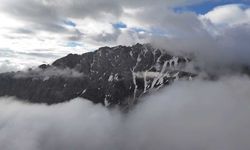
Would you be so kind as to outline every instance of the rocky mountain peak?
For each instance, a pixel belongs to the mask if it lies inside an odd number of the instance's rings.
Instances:
[[[173,56],[163,50],[153,48],[150,44],[139,44],[130,46],[102,47],[95,51],[82,54],[83,55],[70,54],[53,62],[51,65],[44,64],[35,69],[24,72],[18,72],[10,74],[0,74],[0,96],[15,96],[21,99],[27,100],[31,102],[52,104],[67,101],[76,97],[82,97],[96,103],[101,103],[107,106],[119,105],[122,106],[130,106],[137,102],[138,98],[153,90],[159,89],[167,85],[180,78],[190,79],[196,75],[188,72],[182,71],[186,64],[190,62],[190,59],[183,57]]]

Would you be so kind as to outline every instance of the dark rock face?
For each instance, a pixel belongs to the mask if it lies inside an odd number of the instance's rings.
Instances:
[[[172,56],[162,50],[154,49],[150,44],[137,44],[131,47],[121,46],[109,48],[111,47],[102,47],[96,51],[83,54],[82,55],[70,54],[65,57],[57,60],[51,65],[40,65],[37,69],[24,72],[6,73],[0,74],[0,96],[15,96],[19,98],[27,100],[31,102],[52,104],[67,101],[76,97],[83,97],[95,103],[102,103],[107,106],[117,105],[123,105],[128,106],[134,104],[139,97],[153,90],[155,90],[169,84],[175,80],[181,78],[190,79],[196,75],[187,72],[181,71],[190,60],[186,58]]]

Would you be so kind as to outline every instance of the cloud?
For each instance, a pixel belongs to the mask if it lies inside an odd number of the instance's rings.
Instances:
[[[193,32],[193,34],[190,33],[189,38],[182,37],[180,36],[172,38],[167,38],[155,37],[151,39],[152,43],[156,46],[161,46],[171,52],[180,54],[182,53],[191,54],[195,55],[195,59],[197,60],[199,65],[205,65],[202,67],[207,67],[207,69],[210,67],[226,67],[227,70],[232,66],[238,67],[244,65],[250,66],[250,63],[248,57],[250,52],[249,49],[248,41],[250,38],[250,29],[247,25],[243,25],[233,28],[229,28],[219,32],[222,32],[215,36],[212,35],[205,30],[201,30],[201,32]]]
[[[202,16],[204,19],[208,19],[210,21],[214,24],[220,26],[232,26],[242,24],[249,24],[250,22],[250,9],[248,6],[240,4],[231,4],[229,5],[219,6],[214,8],[214,9]]]
[[[14,149],[25,150],[42,150],[73,149],[77,150],[84,149],[94,150],[103,149],[112,149],[115,138],[111,135],[116,132],[116,127],[119,127],[119,117],[100,105],[95,105],[83,99],[76,99],[68,103],[51,106],[43,105],[36,105],[28,104],[12,101],[12,98],[3,98],[0,102],[1,108],[0,121],[0,133],[1,131],[0,140],[0,148],[3,150],[10,150]]]
[[[42,79],[47,80],[51,77],[57,77],[74,78],[81,78],[85,75],[73,69],[66,68],[64,69],[59,69],[55,67],[50,66],[50,67],[44,70],[35,68],[35,69],[27,71],[19,72],[18,71],[15,75],[16,78],[24,78],[28,77],[39,78],[44,78]]]
[[[190,11],[176,12],[174,8],[180,6],[185,6],[197,4],[205,2],[201,0],[182,0],[172,1],[160,0],[156,2],[152,0],[141,1],[139,0],[118,1],[110,0],[105,1],[97,0],[90,1],[84,0],[66,0],[62,2],[58,0],[49,1],[45,0],[41,1],[37,0],[3,0],[0,7],[0,16],[4,21],[0,25],[0,49],[10,49],[16,52],[31,54],[38,54],[37,57],[33,55],[38,64],[44,63],[43,58],[38,55],[44,56],[40,50],[44,50],[51,53],[51,58],[56,59],[70,53],[76,53],[81,54],[85,52],[92,51],[102,46],[131,45],[138,42],[143,43],[151,42],[157,47],[165,47],[169,52],[194,54],[203,66],[207,67],[206,63],[213,68],[219,64],[222,69],[233,64],[236,66],[250,64],[247,58],[249,55],[249,48],[248,44],[249,38],[249,6],[241,4],[234,4],[219,6],[213,9],[204,15],[200,15]],[[123,22],[127,28],[121,28],[113,27],[115,23]],[[25,58],[20,55],[19,60],[24,62]],[[35,63],[27,63],[28,67]],[[3,59],[10,59],[7,57]],[[45,62],[52,62],[51,60]]]
[[[245,78],[231,77],[233,78],[225,78],[215,82],[206,81],[182,82],[175,84],[158,94],[148,97],[144,103],[138,106],[134,113],[132,113],[129,124],[131,131],[129,134],[128,149],[187,149],[185,150],[202,149],[214,150],[223,149],[245,149],[249,147],[248,139],[250,135],[247,130],[250,126],[250,121],[247,116],[249,111],[249,95],[247,91],[248,87],[249,79]]]
[[[151,36],[151,42],[157,47],[161,47],[171,52],[181,54],[187,54],[193,56],[198,65],[202,68],[211,71],[224,71],[228,69],[237,68],[241,66],[250,66],[250,60],[246,57],[250,54],[248,41],[250,40],[250,30],[249,26],[250,20],[244,19],[244,15],[236,18],[243,18],[244,22],[232,19],[232,25],[221,26],[221,24],[213,23],[213,20],[204,19],[208,14],[212,14],[219,9],[223,9],[223,11],[230,13],[232,8],[236,9],[242,12],[247,12],[248,10],[240,5],[228,5],[219,7],[212,10],[203,16],[197,16],[192,13],[188,15],[187,13],[182,14],[174,14],[174,19],[178,21],[180,25],[183,21],[183,28],[176,23],[176,30],[181,32],[170,32],[175,34],[168,36],[163,37],[157,36]],[[170,20],[170,23],[167,22],[166,28],[162,27],[166,31],[174,31],[175,29],[171,30],[171,26],[167,25],[177,21]],[[167,18],[162,20],[168,20]],[[225,21],[224,24],[228,24]],[[187,28],[184,27],[186,24]],[[223,22],[223,18],[221,21]]]
[[[14,1],[3,0],[0,6],[0,10],[2,13],[3,20],[5,25],[1,24],[0,28],[6,29],[3,34],[11,34],[8,32],[16,31],[20,34],[35,33],[35,37],[39,37],[40,39],[47,40],[55,36],[47,35],[47,33],[55,35],[59,33],[58,39],[53,39],[57,45],[61,44],[57,42],[63,39],[59,37],[71,37],[77,34],[76,30],[84,35],[84,41],[90,42],[89,41],[93,35],[91,35],[93,30],[100,33],[106,34],[110,34],[110,30],[111,24],[120,21],[120,19],[124,14],[126,9],[136,9],[140,8],[144,10],[144,11],[151,7],[156,7],[161,6],[172,7],[173,5],[177,5],[192,4],[197,3],[202,1],[200,0],[191,0],[193,1],[179,0],[178,1],[170,0],[166,1],[162,0],[156,2],[152,0],[140,1],[139,0],[131,1],[132,0],[127,1],[117,0],[119,1],[109,0],[104,1],[100,0],[95,0],[91,1],[85,0],[64,0],[63,3],[61,1],[57,0],[50,1],[46,0],[42,1],[36,0],[12,0]],[[66,22],[74,22],[74,26],[69,26]],[[82,25],[80,19],[86,20]],[[91,24],[91,29],[90,26],[84,26],[87,24]],[[44,32],[48,37],[44,37]],[[11,28],[8,27],[12,24]],[[106,26],[105,30],[102,29]],[[57,47],[54,45],[55,48],[61,48]],[[98,24],[102,23],[101,26]],[[89,36],[87,35],[91,32]],[[81,38],[76,39],[80,40]]]
[[[41,65],[41,63],[45,63],[46,64],[51,63],[56,59],[63,56],[63,54],[58,53],[54,51],[48,50],[36,49],[28,51],[17,51],[9,49],[1,49],[0,47],[0,72],[16,71],[21,70],[25,70],[28,68],[32,68]]]
[[[19,70],[25,69],[20,66],[17,67],[16,65],[12,64],[8,61],[3,61],[5,62],[1,62],[0,69],[0,73],[9,72]]]
[[[190,82],[186,81],[176,82],[171,86],[164,89],[157,94],[152,95],[146,98],[133,110],[127,114],[122,114],[116,110],[111,110],[107,109],[101,105],[95,105],[83,99],[78,98],[66,103],[54,105],[31,104],[18,102],[13,98],[2,97],[0,101],[0,150],[7,150],[17,149],[22,150],[66,150],[71,149],[78,150],[82,149],[95,150],[118,150],[137,149],[150,150],[155,149],[162,150],[168,149],[189,150],[198,149],[219,150],[223,149],[232,150],[238,149],[242,150],[250,148],[249,141],[250,135],[249,130],[250,126],[249,113],[249,95],[250,81],[248,77],[235,76],[233,77],[225,77],[216,82],[212,81],[204,81],[200,79]]]

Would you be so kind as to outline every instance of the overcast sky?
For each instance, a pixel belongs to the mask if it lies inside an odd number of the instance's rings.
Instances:
[[[230,45],[224,48],[231,49],[240,45],[244,49],[249,48],[248,43],[249,36],[250,12],[250,0],[149,0],[50,0],[1,0],[0,7],[0,70],[11,70],[34,66],[43,63],[50,63],[57,58],[61,57],[69,53],[82,53],[94,50],[101,46],[112,46],[120,44],[129,45],[139,42],[164,41],[168,45],[166,48],[173,51],[184,50],[193,50],[211,47],[217,48],[221,45]],[[214,42],[222,38],[220,44],[210,46]],[[234,50],[229,57],[236,54]],[[166,44],[157,44],[165,47]],[[225,35],[232,38],[224,38]],[[237,44],[234,43],[235,39]]]

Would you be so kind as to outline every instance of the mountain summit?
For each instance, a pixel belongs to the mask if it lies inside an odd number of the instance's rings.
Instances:
[[[138,101],[138,98],[145,94],[163,87],[180,78],[191,79],[196,75],[188,72],[182,71],[186,64],[190,62],[190,59],[171,55],[164,50],[154,48],[149,44],[137,44],[130,47],[125,46],[107,47],[102,47],[95,51],[82,54],[83,55],[71,54],[57,60],[50,65],[44,64],[36,68],[24,71],[4,73],[0,74],[0,96],[13,96],[35,103],[41,103],[54,104],[70,100],[77,97],[81,97],[89,100],[95,103],[101,103],[107,106],[112,106],[117,105],[129,107]]]

